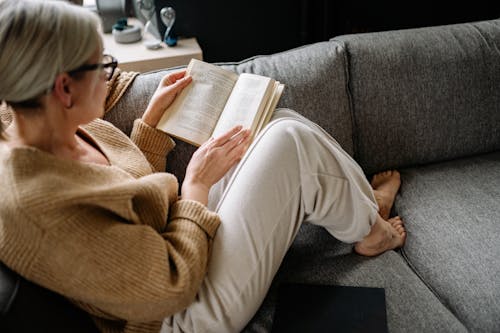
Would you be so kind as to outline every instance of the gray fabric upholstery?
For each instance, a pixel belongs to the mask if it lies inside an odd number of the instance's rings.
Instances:
[[[500,152],[422,167],[402,170],[402,188],[396,203],[396,209],[406,222],[408,237],[404,250],[406,259],[427,284],[431,286],[442,301],[473,332],[500,332]]]
[[[267,296],[258,312],[244,330],[245,333],[256,332],[270,332],[272,327],[272,321],[277,300],[277,291],[279,283],[286,282],[354,286],[375,287],[385,288],[387,308],[388,328],[390,332],[413,332],[417,333],[434,332],[466,332],[465,328],[412,271],[398,253],[392,251],[375,258],[367,258],[353,254],[352,247],[335,240],[325,231],[321,228],[313,225],[304,225],[300,230],[298,236],[287,254]]]
[[[343,36],[334,38],[333,42],[345,48],[349,60],[349,88],[352,98],[356,134],[355,139],[355,157],[367,173],[398,167],[425,163],[496,150],[500,148],[500,19],[475,23]]]
[[[267,56],[258,56],[238,63],[228,64],[221,64],[224,68],[233,70],[238,73],[247,72],[269,76],[285,84],[285,91],[277,106],[293,109],[321,126],[335,137],[345,150],[352,155],[353,151],[352,134],[352,122],[349,110],[349,101],[346,88],[347,83],[346,60],[343,50],[335,44],[327,42],[318,43]]]

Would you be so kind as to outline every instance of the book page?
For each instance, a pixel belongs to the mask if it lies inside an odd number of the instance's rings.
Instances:
[[[187,74],[191,75],[193,80],[177,97],[169,108],[166,110],[157,127],[158,128],[174,136],[178,137],[196,145],[200,145],[204,142],[209,139],[220,115],[235,83],[238,77],[236,73],[223,69],[215,65],[194,59],[192,59],[187,69]]]
[[[216,137],[226,132],[233,127],[237,125],[241,125],[245,128],[249,128],[253,130],[260,117],[264,110],[268,100],[274,87],[274,80],[270,78],[254,74],[243,73],[234,86],[233,91],[227,102],[212,136]]]
[[[255,124],[255,132],[258,133],[270,121],[273,112],[276,108],[279,100],[280,99],[284,89],[284,85],[275,80],[274,87],[272,97],[268,101],[265,107],[265,110],[259,120],[257,124]]]

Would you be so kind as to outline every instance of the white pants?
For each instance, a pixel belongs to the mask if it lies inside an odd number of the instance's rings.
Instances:
[[[162,332],[240,332],[259,308],[282,261],[303,221],[322,226],[333,236],[342,241],[352,243],[360,240],[369,233],[371,225],[375,223],[378,208],[371,187],[357,163],[344,151],[336,141],[317,125],[290,110],[282,109],[276,111],[274,118],[255,140],[242,160],[227,176],[214,186],[210,194],[209,207],[217,211],[222,221],[215,238],[206,276],[196,299],[187,309],[164,320]]]

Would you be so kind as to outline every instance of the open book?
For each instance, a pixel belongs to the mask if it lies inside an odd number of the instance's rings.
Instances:
[[[224,133],[236,125],[240,125],[251,130],[254,137],[269,121],[285,86],[274,79],[260,75],[245,73],[239,75],[215,65],[198,60],[192,59],[187,68],[187,74],[191,75],[193,80],[177,97],[165,112],[158,124],[157,128],[179,139],[194,145],[199,146],[211,137],[216,137]]]

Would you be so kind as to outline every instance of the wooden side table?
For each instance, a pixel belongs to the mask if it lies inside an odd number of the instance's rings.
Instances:
[[[117,58],[119,64],[118,67],[125,71],[133,71],[144,72],[171,67],[183,65],[187,65],[192,58],[203,60],[203,56],[202,51],[195,37],[193,38],[179,39],[176,46],[172,47],[167,46],[165,43],[161,42],[162,48],[155,50],[150,50],[143,44],[144,40],[153,38],[147,34],[143,40],[134,43],[126,44],[116,43],[111,33],[107,33],[102,35],[104,46],[104,53],[110,54]],[[129,24],[139,24],[138,20],[129,18]]]

